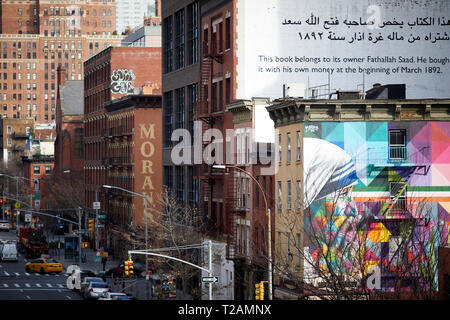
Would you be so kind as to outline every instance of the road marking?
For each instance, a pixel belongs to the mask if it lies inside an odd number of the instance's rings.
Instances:
[[[40,288],[41,287],[43,287],[38,283],[36,283],[36,286]]]
[[[8,284],[4,284],[4,288],[5,286],[6,288],[10,286]]]
[[[16,283],[13,285],[18,288],[20,287],[20,285]]]
[[[50,288],[52,288],[52,285],[49,283],[47,283],[47,286]]]
[[[29,296],[25,296],[28,297],[26,298],[30,300],[32,298]]]
[[[4,274],[7,276],[11,275],[7,272],[5,271],[4,271]]]
[[[25,272],[26,277],[27,276],[30,276],[30,273]]]
[[[26,288],[27,287],[31,287],[31,285],[27,283],[25,283]]]
[[[71,297],[69,296],[65,296],[70,300],[71,300]]]
[[[60,284],[56,284],[59,286],[57,287],[64,288],[64,285]]]
[[[16,276],[20,276],[20,274],[16,272],[15,274]]]

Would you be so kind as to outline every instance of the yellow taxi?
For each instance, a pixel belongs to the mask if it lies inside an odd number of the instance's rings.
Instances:
[[[25,268],[26,272],[38,272],[42,273],[55,272],[60,273],[63,269],[63,268],[62,264],[51,258],[46,257],[44,258],[40,258],[33,261],[29,262],[25,265]]]

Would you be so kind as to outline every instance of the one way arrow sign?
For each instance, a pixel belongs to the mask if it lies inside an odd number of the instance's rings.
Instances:
[[[202,282],[207,283],[214,283],[218,282],[219,278],[217,277],[202,277]]]

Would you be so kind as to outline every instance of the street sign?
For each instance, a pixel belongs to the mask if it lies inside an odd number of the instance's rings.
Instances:
[[[219,278],[217,277],[202,277],[202,282],[207,283],[214,283],[218,282]]]
[[[35,208],[39,208],[40,206],[40,199],[35,199],[34,203],[35,207]]]
[[[35,195],[35,199],[41,199],[41,196],[39,192],[36,192]]]
[[[95,224],[95,228],[103,228],[106,226],[103,224]]]
[[[100,202],[93,202],[93,209],[97,210],[100,209]]]
[[[15,204],[15,209],[20,209],[20,204],[21,203],[17,202]]]
[[[24,216],[25,222],[31,222],[32,216],[32,214],[25,214],[25,218]]]
[[[106,215],[97,215],[97,218],[100,219],[106,219]]]

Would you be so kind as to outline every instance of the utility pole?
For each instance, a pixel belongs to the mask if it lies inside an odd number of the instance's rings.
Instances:
[[[81,236],[81,220],[82,208],[80,207],[78,207],[78,227],[79,245],[79,265],[81,270],[81,245],[82,241]]]
[[[95,209],[96,214],[95,215],[95,235],[94,234],[95,240],[95,249],[98,249],[99,247],[99,232],[98,223],[99,225],[98,216],[98,209]],[[98,202],[98,190],[96,190],[95,195],[95,202]]]

